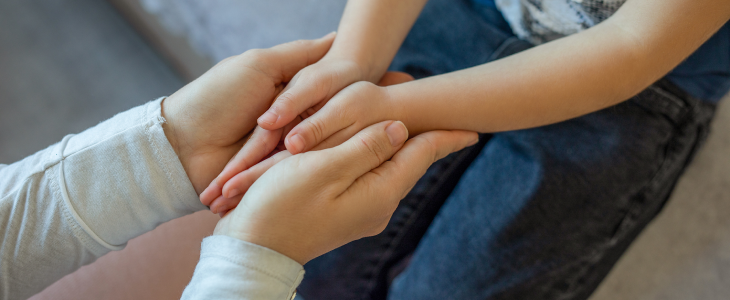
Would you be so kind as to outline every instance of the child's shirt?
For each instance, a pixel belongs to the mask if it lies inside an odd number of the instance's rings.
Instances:
[[[496,0],[495,3],[517,36],[534,44],[540,44],[587,29],[603,21],[615,13],[626,0]]]
[[[515,35],[536,45],[551,41],[572,34],[585,30],[607,19],[617,11],[627,0],[472,0],[479,3],[496,6],[502,13]],[[694,97],[712,102],[718,102],[730,89],[730,23],[728,23],[690,57],[667,76],[674,83]]]

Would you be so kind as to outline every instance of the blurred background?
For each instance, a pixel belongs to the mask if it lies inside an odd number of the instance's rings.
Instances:
[[[0,163],[9,164],[61,140],[66,134],[79,132],[125,110],[162,96],[169,95],[222,59],[255,48],[262,48],[301,38],[316,38],[336,29],[345,0],[42,0],[2,0],[0,4]],[[682,178],[667,207],[634,243],[590,300],[625,299],[728,299],[730,292],[730,157],[730,106],[724,101],[721,105],[709,140]],[[162,225],[155,230],[131,241],[123,251],[112,253],[64,278],[31,299],[178,299],[191,276],[198,258],[201,239],[210,234],[218,218],[209,212],[201,212]]]

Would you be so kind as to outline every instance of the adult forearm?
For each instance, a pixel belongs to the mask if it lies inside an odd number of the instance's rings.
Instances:
[[[376,82],[382,77],[427,0],[349,0],[338,29],[338,34],[332,47],[327,56],[350,59],[356,62],[362,69],[364,78],[372,82]]]
[[[459,129],[489,132],[513,130],[550,124],[593,112],[626,100],[666,74],[696,49],[728,19],[724,15],[715,15],[713,20],[696,27],[687,27],[694,12],[684,12],[691,16],[686,20],[682,17],[673,19],[675,23],[663,23],[661,18],[652,21],[663,26],[662,31],[642,21],[638,23],[626,20],[641,19],[638,15],[618,14],[611,19],[584,32],[560,39],[485,65],[387,88],[391,97],[401,110],[408,128],[415,133],[436,129]]]
[[[0,299],[26,299],[62,277],[91,262],[110,251],[122,249],[128,240],[155,228],[159,224],[205,208],[198,200],[195,192],[162,131],[159,100],[129,110],[79,134],[66,136],[63,141],[14,164],[0,168],[0,228],[3,232],[0,242]]]

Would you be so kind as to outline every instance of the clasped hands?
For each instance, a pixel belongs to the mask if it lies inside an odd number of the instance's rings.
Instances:
[[[336,35],[330,34],[320,39],[287,43],[264,50],[257,49],[223,60],[206,73],[163,101],[164,131],[200,198],[215,213],[226,213],[213,233],[226,235],[269,248],[290,257],[301,264],[353,240],[377,234],[384,229],[399,202],[434,161],[477,142],[477,133],[462,131],[430,131],[408,139],[408,131],[400,120],[399,109],[389,102],[386,89],[361,80],[365,72],[354,64],[326,56]],[[412,79],[404,73],[387,73],[381,80],[380,85],[396,84]]]

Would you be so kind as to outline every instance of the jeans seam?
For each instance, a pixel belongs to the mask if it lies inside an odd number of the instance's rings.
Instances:
[[[631,203],[613,235],[605,242],[597,244],[594,251],[585,255],[578,257],[555,270],[549,272],[549,274],[556,274],[576,266],[580,267],[581,262],[601,260],[609,250],[617,244],[625,235],[630,233],[636,224],[641,220],[648,210],[657,210],[669,199],[665,199],[655,206],[635,202],[639,198],[651,199],[663,196],[660,182],[666,182],[669,176],[674,176],[674,183],[669,191],[669,196],[684,168],[674,166],[680,164],[686,166],[702,141],[702,128],[706,122],[701,110],[690,101],[682,101],[679,97],[667,94],[670,92],[662,91],[661,95],[672,99],[675,105],[681,106],[685,111],[683,121],[675,125],[670,138],[664,146],[665,155],[654,173],[638,191],[630,197]],[[578,285],[565,293],[572,295],[578,294],[583,286]],[[692,138],[691,143],[685,143],[680,140],[687,138],[688,132],[697,132]],[[575,276],[562,277],[571,281]],[[584,274],[588,271],[581,268],[580,273]],[[677,170],[679,170],[679,174],[673,175]],[[678,144],[685,147],[677,148]],[[655,87],[651,90],[661,90]],[[693,128],[697,130],[688,130]]]
[[[664,146],[664,158],[653,175],[647,182],[647,183],[633,198],[639,195],[643,195],[647,198],[652,194],[656,194],[658,184],[664,181],[667,176],[671,176],[670,172],[674,169],[669,163],[683,159],[681,155],[685,153],[682,164],[683,167],[679,168],[680,173],[675,180],[676,181],[689,162],[693,157],[703,140],[702,131],[702,127],[707,125],[703,112],[699,107],[700,103],[693,103],[690,101],[683,101],[678,97],[670,95],[674,97],[671,101],[682,101],[682,105],[685,110],[681,119],[673,120],[675,124],[672,135]],[[631,221],[631,217],[637,215],[643,206],[633,201],[627,212],[627,213],[611,240],[611,242],[615,242],[619,238],[621,233],[626,232],[630,225],[637,220]],[[696,132],[690,143],[682,143],[680,140],[688,137],[689,132]],[[665,91],[663,95],[668,97],[670,93]]]

